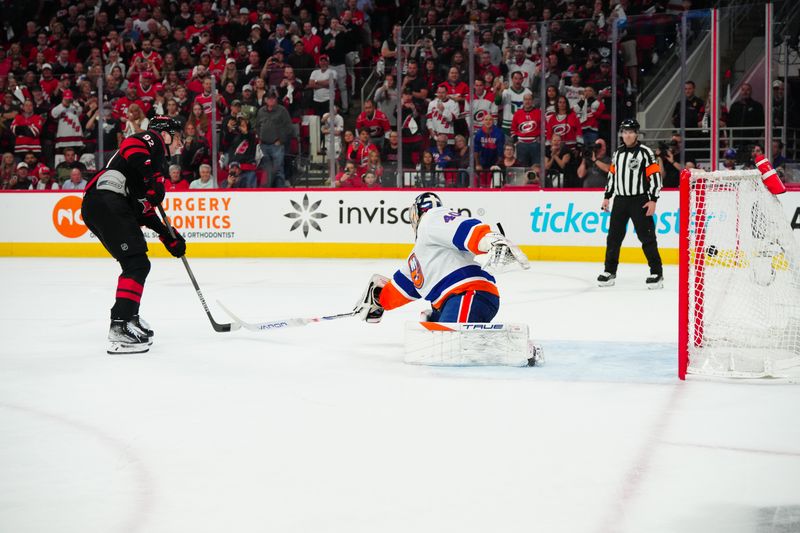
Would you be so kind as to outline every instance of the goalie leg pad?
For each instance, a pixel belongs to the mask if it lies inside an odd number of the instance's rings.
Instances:
[[[411,364],[438,366],[514,366],[521,367],[530,366],[529,359],[532,358],[528,335],[528,326],[523,324],[413,322],[407,323],[405,335],[405,362]]]

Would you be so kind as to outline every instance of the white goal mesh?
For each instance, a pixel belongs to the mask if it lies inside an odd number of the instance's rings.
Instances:
[[[779,200],[764,187],[759,171],[712,172],[708,173],[694,171],[689,179],[688,196],[688,255],[688,274],[682,290],[686,292],[681,304],[688,306],[688,329],[688,372],[731,377],[789,377],[798,375],[800,360],[800,249]]]

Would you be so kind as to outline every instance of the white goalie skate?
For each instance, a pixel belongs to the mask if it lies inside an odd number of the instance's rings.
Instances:
[[[528,345],[529,353],[530,357],[528,359],[528,366],[538,366],[536,367],[543,366],[545,361],[544,354],[542,346],[535,343],[529,340]]]

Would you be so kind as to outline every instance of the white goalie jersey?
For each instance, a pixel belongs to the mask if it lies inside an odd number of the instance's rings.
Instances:
[[[395,272],[390,282],[385,286],[380,295],[380,304],[387,310],[395,308],[417,299],[425,299],[438,309],[449,296],[472,290],[485,291],[499,296],[494,278],[473,260],[476,255],[484,253],[478,249],[479,242],[490,232],[489,226],[476,219],[471,218],[445,207],[438,207],[428,211],[421,217],[417,231],[416,243],[405,264]]]

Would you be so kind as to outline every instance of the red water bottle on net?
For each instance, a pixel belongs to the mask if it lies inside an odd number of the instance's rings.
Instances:
[[[768,190],[774,195],[782,194],[786,192],[786,188],[775,170],[767,158],[763,155],[758,155],[755,159],[756,165],[762,176],[762,181]]]

